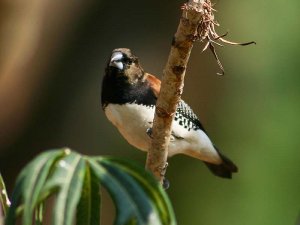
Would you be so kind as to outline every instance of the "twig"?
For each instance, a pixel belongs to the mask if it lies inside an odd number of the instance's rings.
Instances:
[[[183,89],[185,72],[189,58],[194,42],[197,38],[200,22],[204,13],[203,6],[206,2],[203,0],[189,0],[189,2],[184,5],[183,12],[179,25],[173,39],[171,49],[167,63],[164,70],[161,87],[160,94],[157,101],[153,127],[152,129],[153,135],[152,143],[147,155],[146,168],[152,172],[162,184],[167,164],[167,157],[168,153],[167,148],[170,140],[171,128],[172,123],[176,109],[177,104],[180,100]]]

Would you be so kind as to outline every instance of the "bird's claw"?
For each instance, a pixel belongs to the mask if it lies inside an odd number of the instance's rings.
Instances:
[[[163,176],[164,175],[169,164],[168,163],[167,161],[164,166],[161,167],[161,175]]]
[[[147,128],[146,132],[148,136],[152,139],[153,139],[153,137],[152,128]]]
[[[168,162],[167,162],[160,168],[161,170],[161,175],[163,178],[163,185],[162,183],[164,190],[165,188],[165,190],[169,188],[170,184],[170,183],[166,177],[165,177],[167,166],[168,168]]]
[[[163,184],[162,185],[165,190],[166,190],[170,187],[170,183],[168,179],[164,177],[163,180]]]
[[[159,167],[160,171],[160,175],[163,176],[165,175],[167,167],[168,167],[168,162],[164,162],[166,163],[164,165]]]

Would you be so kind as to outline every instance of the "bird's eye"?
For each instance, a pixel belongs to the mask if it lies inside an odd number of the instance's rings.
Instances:
[[[126,58],[125,60],[124,58],[124,62],[128,65],[131,65],[133,62],[134,61],[130,58]]]

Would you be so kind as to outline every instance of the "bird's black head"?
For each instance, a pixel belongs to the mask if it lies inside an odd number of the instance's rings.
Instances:
[[[113,50],[110,58],[106,68],[106,76],[113,76],[117,79],[123,79],[127,80],[128,83],[133,84],[139,82],[142,78],[143,80],[144,72],[141,66],[140,66],[138,58],[134,55],[132,54],[130,49],[124,48],[120,48]]]
[[[105,108],[107,104],[111,103],[120,104],[130,103],[134,102],[140,104],[146,104],[151,105],[155,104],[156,98],[147,80],[147,76],[140,65],[138,58],[131,53],[130,49],[124,48],[119,48],[114,50],[113,50],[106,67],[102,85],[102,94],[101,92],[102,107]]]

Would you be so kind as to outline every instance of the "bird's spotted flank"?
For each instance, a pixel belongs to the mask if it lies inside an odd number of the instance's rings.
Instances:
[[[189,131],[192,130],[200,130],[198,129],[204,130],[199,120],[193,111],[185,102],[181,100],[178,105],[177,108],[175,115],[175,121],[179,121],[177,122]]]

